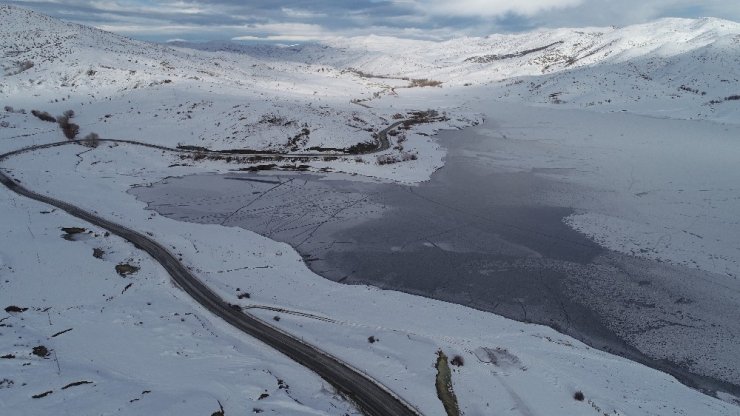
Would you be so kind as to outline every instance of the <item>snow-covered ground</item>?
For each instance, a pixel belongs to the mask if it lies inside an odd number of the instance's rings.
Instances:
[[[563,180],[603,190],[602,198],[568,219],[570,225],[612,249],[689,265],[737,279],[736,176],[737,144],[733,138],[740,115],[739,87],[740,25],[720,20],[667,20],[627,28],[571,29],[448,41],[444,45],[374,37],[345,39],[297,48],[236,48],[238,52],[197,50],[142,43],[86,27],[64,23],[14,7],[0,6],[0,101],[11,108],[0,110],[0,153],[35,144],[64,140],[57,126],[30,115],[32,108],[57,114],[74,109],[81,133],[173,146],[186,145],[220,149],[247,148],[302,152],[316,146],[342,148],[371,140],[373,134],[410,111],[432,109],[447,113],[449,121],[413,127],[387,154],[414,153],[418,159],[381,166],[374,154],[306,164],[391,181],[420,182],[442,165],[444,152],[430,136],[436,129],[472,125],[484,116],[501,121],[490,137],[513,139],[490,158],[504,169],[558,168]],[[436,351],[463,356],[466,365],[454,368],[453,383],[465,414],[703,414],[740,415],[740,407],[693,391],[665,374],[591,348],[547,328],[519,323],[457,305],[366,287],[335,284],[311,273],[293,249],[241,229],[176,222],[149,212],[125,190],[174,176],[242,168],[225,162],[181,160],[173,154],[133,146],[104,144],[95,150],[73,145],[23,155],[4,162],[2,166],[30,188],[90,209],[168,244],[214,289],[253,312],[362,369],[429,414],[444,414],[434,388]],[[18,305],[29,310],[0,317],[0,353],[16,357],[0,360],[0,404],[12,414],[58,414],[60,410],[93,409],[95,413],[146,413],[209,414],[222,403],[227,415],[261,409],[279,414],[341,414],[354,411],[317,377],[209,316],[171,284],[161,268],[129,245],[98,230],[71,241],[61,239],[61,227],[90,227],[60,212],[1,191],[0,306]],[[687,119],[682,137],[660,137],[661,119],[618,114],[622,112]],[[122,261],[142,269],[124,279],[113,268]],[[416,78],[442,81],[442,86],[405,88]],[[47,360],[29,353],[39,344],[52,350]],[[572,398],[578,389],[586,395],[583,403]],[[93,382],[60,390],[64,385],[79,381]],[[579,125],[584,109],[589,111],[587,124]],[[94,248],[103,249],[102,260],[92,256]],[[35,400],[31,396],[51,390],[52,394]],[[590,137],[598,129],[610,134]]]
[[[549,328],[523,324],[461,306],[363,286],[337,285],[310,272],[294,249],[242,229],[177,222],[146,211],[144,204],[125,192],[131,186],[203,170],[198,167],[168,167],[177,157],[157,153],[143,155],[136,146],[102,146],[91,151],[72,145],[42,153],[24,155],[5,162],[4,167],[28,187],[97,211],[106,217],[152,235],[157,240],[173,248],[193,270],[225,298],[323,348],[372,375],[421,409],[424,414],[443,414],[434,387],[436,351],[443,350],[448,356],[461,355],[466,364],[454,370],[453,381],[462,409],[468,414],[500,414],[515,408],[524,414],[590,414],[597,410],[619,414],[732,414],[739,408],[687,388],[668,375],[588,347]],[[41,263],[53,270],[57,263],[76,271],[60,274],[78,274],[77,262],[101,263],[91,253],[98,246],[111,251],[111,262],[99,264],[111,276],[98,287],[98,302],[87,310],[87,320],[103,322],[88,329],[97,333],[96,339],[110,340],[107,331],[119,331],[117,324],[130,324],[143,337],[150,324],[142,316],[171,318],[179,310],[174,305],[186,296],[178,293],[161,273],[148,279],[168,303],[132,290],[139,286],[139,273],[123,280],[111,268],[120,261],[132,261],[144,270],[157,268],[130,248],[121,254],[112,247],[113,243],[93,236],[74,242],[62,240],[58,226],[86,226],[58,213],[36,214],[29,220],[23,217],[29,208],[22,206],[15,210],[13,247],[3,247],[3,258],[18,259],[20,265],[10,264],[16,274],[27,263]],[[64,327],[80,325],[66,310],[78,294],[64,289],[71,285],[52,275],[63,287],[47,295],[45,287],[16,278],[8,280],[39,297],[25,300],[25,305],[42,308],[53,304]],[[46,335],[46,315],[35,311],[36,322],[19,321],[22,315],[13,316],[10,324]],[[36,260],[32,250],[37,239],[56,241],[80,253],[71,256],[64,250],[44,250]],[[229,349],[243,344],[219,323],[209,324],[217,339],[225,339]],[[54,220],[46,229],[47,239],[40,230],[35,238],[25,227],[42,214]],[[203,359],[204,352],[192,345],[183,352],[192,360]],[[182,336],[154,328],[158,337],[181,340]],[[8,375],[25,370],[20,361],[15,359]],[[57,292],[65,293],[68,302],[48,300]],[[586,396],[587,402],[574,401],[573,394],[580,389]],[[230,412],[244,407],[244,402],[229,402]],[[145,373],[139,375],[139,383],[155,383]],[[7,194],[8,206],[21,203],[20,199]],[[56,339],[42,338],[50,348],[58,348]],[[110,355],[98,358],[122,359],[114,348]],[[55,374],[56,365],[49,361],[45,371]],[[207,397],[228,397],[232,392],[224,391]],[[85,349],[80,356],[66,352],[77,360],[85,360]],[[188,331],[192,328],[167,327],[171,331]],[[130,281],[135,284],[123,294],[118,295]],[[199,321],[193,319],[191,325],[202,331]],[[212,375],[213,383],[221,383],[220,375]],[[45,169],[53,159],[54,171]],[[10,388],[3,393],[18,397]],[[92,378],[87,372],[75,378]],[[380,340],[369,344],[370,335]],[[130,347],[116,334],[125,349]],[[238,299],[246,291],[250,298]],[[210,322],[203,312],[200,318]],[[185,299],[183,306],[193,306]]]
[[[333,40],[320,45],[312,44],[288,48],[243,46],[233,44],[211,43],[196,45],[180,44],[207,50],[230,50],[272,62],[302,62],[330,64],[340,68],[356,68],[367,74],[416,79],[431,79],[443,82],[443,86],[494,87],[492,95],[505,101],[550,104],[608,112],[622,110],[670,118],[705,119],[737,122],[738,102],[728,98],[740,94],[740,24],[715,18],[698,19],[663,19],[650,23],[625,27],[546,29],[521,34],[493,35],[481,38],[458,38],[443,42],[417,41],[373,36]]]
[[[28,11],[8,6],[0,6],[0,69],[4,72],[0,84],[0,97],[15,110],[42,110],[56,116],[71,108],[78,114],[74,122],[81,126],[80,137],[92,132],[106,138],[138,140],[168,146],[188,145],[214,149],[248,149],[299,152],[310,152],[316,148],[346,148],[356,144],[374,141],[374,134],[410,111],[430,109],[422,100],[418,107],[400,108],[392,106],[371,109],[365,101],[388,90],[392,80],[380,82],[329,66],[288,61],[274,62],[255,59],[244,54],[199,52],[140,42],[87,27],[65,23]],[[405,144],[389,150],[388,154],[415,154],[416,158],[403,165],[404,175],[421,181],[441,166],[443,154],[435,145],[427,145],[428,126],[404,133]],[[477,122],[477,115],[457,112],[455,104],[436,109],[450,120],[432,125],[432,129],[454,126],[461,127]],[[19,120],[5,119],[10,113],[1,116],[11,129],[24,126],[26,118]],[[366,159],[376,165],[376,156]],[[18,135],[33,133],[23,130]]]
[[[2,307],[17,306],[27,310],[17,313],[3,313],[0,331],[0,406],[4,415],[81,414],[162,414],[205,415],[219,410],[219,402],[231,412],[252,412],[255,408],[278,414],[333,415],[355,414],[353,407],[317,376],[262,344],[243,335],[203,310],[183,292],[172,285],[166,272],[155,262],[127,243],[64,213],[39,203],[4,192],[0,196],[2,245],[0,249],[0,300]],[[63,238],[62,227],[85,227],[86,231],[70,241]],[[130,264],[141,269],[128,276],[120,276],[114,268],[120,264]],[[34,356],[34,349],[41,346],[49,351]],[[98,259],[92,255],[96,249],[103,250]],[[41,399],[32,397],[51,392]]]

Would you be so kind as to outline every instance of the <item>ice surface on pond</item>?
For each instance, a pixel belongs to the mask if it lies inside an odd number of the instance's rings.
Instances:
[[[602,198],[612,185],[590,179],[599,172],[589,165],[566,165],[568,155],[554,155],[548,142],[571,136],[565,130],[549,136],[538,129],[496,125],[516,123],[499,115],[482,127],[440,135],[449,152],[443,169],[434,174],[431,181],[414,186],[373,182],[353,182],[346,177],[280,173],[208,175],[169,179],[153,187],[136,189],[137,196],[159,212],[179,220],[236,225],[295,246],[311,269],[324,276],[345,283],[366,283],[459,303],[524,321],[548,324],[606,350],[618,352],[661,368],[665,358],[679,377],[706,376],[735,384],[740,380],[734,361],[740,352],[734,340],[740,329],[731,316],[740,288],[737,281],[695,267],[673,264],[618,249],[607,250],[569,227],[573,219],[599,210],[617,214],[630,207],[623,203],[604,208]],[[540,167],[516,166],[516,160],[501,160],[503,147],[526,147],[538,153],[545,143],[550,161],[525,160]],[[554,131],[565,129],[552,120],[568,112],[533,110]],[[592,135],[598,129],[591,124],[605,116],[580,113],[582,129]],[[683,123],[655,120],[655,126],[664,129],[687,130]],[[538,135],[535,142],[520,140],[528,135]],[[659,181],[658,177],[643,176],[642,181]],[[637,117],[631,123],[651,123]],[[705,282],[701,286],[691,287],[696,280]],[[617,173],[607,180],[622,180]],[[714,351],[710,358],[705,354],[706,348]],[[611,169],[606,162],[598,169]]]

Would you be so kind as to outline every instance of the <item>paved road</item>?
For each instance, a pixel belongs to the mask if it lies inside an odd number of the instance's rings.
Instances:
[[[56,207],[74,216],[111,232],[127,240],[150,255],[164,267],[179,286],[195,300],[207,309],[241,331],[261,341],[316,373],[357,404],[366,415],[389,416],[420,415],[417,410],[374,380],[343,362],[302,341],[263,322],[239,309],[233,307],[206,286],[169,251],[149,237],[121,225],[112,222],[66,202],[36,193],[27,189],[0,171],[0,182],[10,190],[21,195]],[[69,141],[45,145],[35,146],[0,155],[0,161],[15,154],[73,143]]]

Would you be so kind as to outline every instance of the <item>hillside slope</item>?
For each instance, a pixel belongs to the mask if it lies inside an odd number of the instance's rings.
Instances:
[[[444,82],[444,86],[492,86],[501,98],[528,102],[565,104],[577,107],[600,107],[681,118],[700,118],[730,121],[739,120],[740,105],[731,98],[740,94],[740,24],[715,18],[691,19],[669,18],[645,24],[618,28],[551,29],[518,34],[496,35],[480,38],[462,38],[441,42],[420,41],[374,36],[338,39],[320,44],[310,44],[286,48],[216,43],[197,45],[179,44],[200,49],[236,51],[263,60],[330,64],[336,68],[354,68],[370,74],[394,77],[429,78]]]
[[[75,110],[83,134],[93,131],[106,138],[125,138],[171,146],[186,145],[220,149],[243,148],[278,151],[298,151],[314,147],[342,148],[373,140],[373,134],[389,124],[390,113],[382,109],[374,111],[350,102],[353,97],[371,96],[378,88],[354,77],[344,77],[332,68],[289,62],[276,63],[265,62],[240,54],[202,52],[137,41],[93,28],[62,22],[34,12],[11,6],[0,6],[0,72],[0,101],[16,109],[36,109],[58,115],[68,109]]]
[[[738,24],[716,20],[667,20],[626,28],[560,29],[521,34],[427,42],[369,36],[287,48],[243,46],[230,43],[157,45],[61,21],[16,7],[0,7],[0,152],[65,139],[57,125],[31,115],[33,108],[56,116],[73,109],[82,136],[93,131],[104,137],[173,146],[306,152],[315,147],[343,148],[373,140],[373,134],[414,110],[437,109],[447,120],[395,131],[388,152],[285,167],[316,172],[333,170],[413,184],[425,180],[442,165],[445,152],[431,136],[437,129],[470,126],[485,112],[490,122],[479,129],[498,149],[471,155],[500,169],[518,169],[568,180],[567,174],[612,197],[589,199],[607,205],[597,218],[570,216],[570,225],[597,235],[603,230],[629,253],[650,244],[658,258],[715,261],[715,246],[735,241],[734,182],[712,192],[718,203],[703,194],[715,177],[689,170],[692,206],[686,206],[685,186],[673,173],[687,170],[676,160],[665,180],[649,169],[652,162],[672,157],[662,149],[666,142],[678,153],[706,146],[700,135],[652,140],[666,125],[633,115],[608,115],[494,102],[500,100],[569,107],[738,122],[738,102],[730,98],[737,86]],[[126,191],[177,176],[266,168],[262,165],[182,158],[177,154],[124,143],[93,148],[71,145],[6,160],[2,168],[31,189],[74,203],[150,235],[168,246],[225,298],[337,355],[372,375],[429,414],[444,414],[434,388],[438,352],[464,357],[465,365],[453,369],[453,384],[465,414],[597,414],[738,414],[736,394],[714,392],[723,402],[679,383],[675,377],[590,347],[547,327],[522,323],[459,305],[366,286],[340,285],[314,274],[292,248],[240,228],[177,222],[151,211]],[[352,414],[352,406],[308,372],[193,307],[156,264],[129,245],[93,228],[71,236],[64,230],[84,226],[62,212],[0,192],[1,224],[7,238],[0,239],[0,305],[29,309],[1,316],[0,354],[14,357],[1,360],[0,401],[19,414],[58,414],[60,407],[126,414],[208,414],[223,406],[226,414],[256,410],[286,414]],[[659,231],[635,241],[634,230],[652,230],[643,223],[658,215],[670,232],[676,216],[703,215],[710,204],[723,208],[705,235],[690,224],[690,236],[674,239],[693,249],[696,239],[716,239],[698,254],[652,243],[653,234],[663,243],[663,223],[652,224]],[[731,347],[726,356],[691,345],[721,375],[736,375]],[[627,197],[644,202],[637,206],[650,214],[642,223],[631,206],[623,209],[632,226],[614,220],[613,207],[623,208]],[[629,152],[644,140],[640,170],[624,169],[636,159]],[[715,263],[724,268],[734,267],[736,255],[731,252]],[[192,199],[205,202],[215,197],[208,189],[195,191]],[[706,122],[684,122],[696,129],[706,124],[727,131],[728,126]],[[137,273],[122,276],[115,266],[137,266]],[[382,164],[383,157],[412,156],[400,163]],[[732,125],[728,134],[715,139],[732,149]],[[34,356],[33,347],[47,346],[52,355]],[[677,347],[655,328],[657,343]],[[277,189],[285,176],[266,173]],[[262,196],[257,191],[244,200],[244,208]],[[718,165],[710,152],[705,153],[706,165]],[[685,130],[675,123],[665,136]],[[729,167],[733,153],[726,150],[723,160]],[[270,217],[280,217],[275,207],[267,207]],[[659,186],[670,195],[648,193]],[[573,398],[581,390],[584,402]]]

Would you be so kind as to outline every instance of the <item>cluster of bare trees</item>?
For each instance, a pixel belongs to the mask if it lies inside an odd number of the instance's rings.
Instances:
[[[66,110],[61,116],[55,117],[46,111],[32,110],[31,112],[33,115],[41,120],[49,122],[55,122],[58,124],[64,135],[69,140],[76,140],[80,130],[80,126],[77,124],[71,121],[75,114],[73,110]],[[92,132],[85,136],[80,142],[82,145],[93,148],[97,147],[99,145],[101,138],[97,133]],[[6,111],[11,111],[7,108],[6,106]]]

